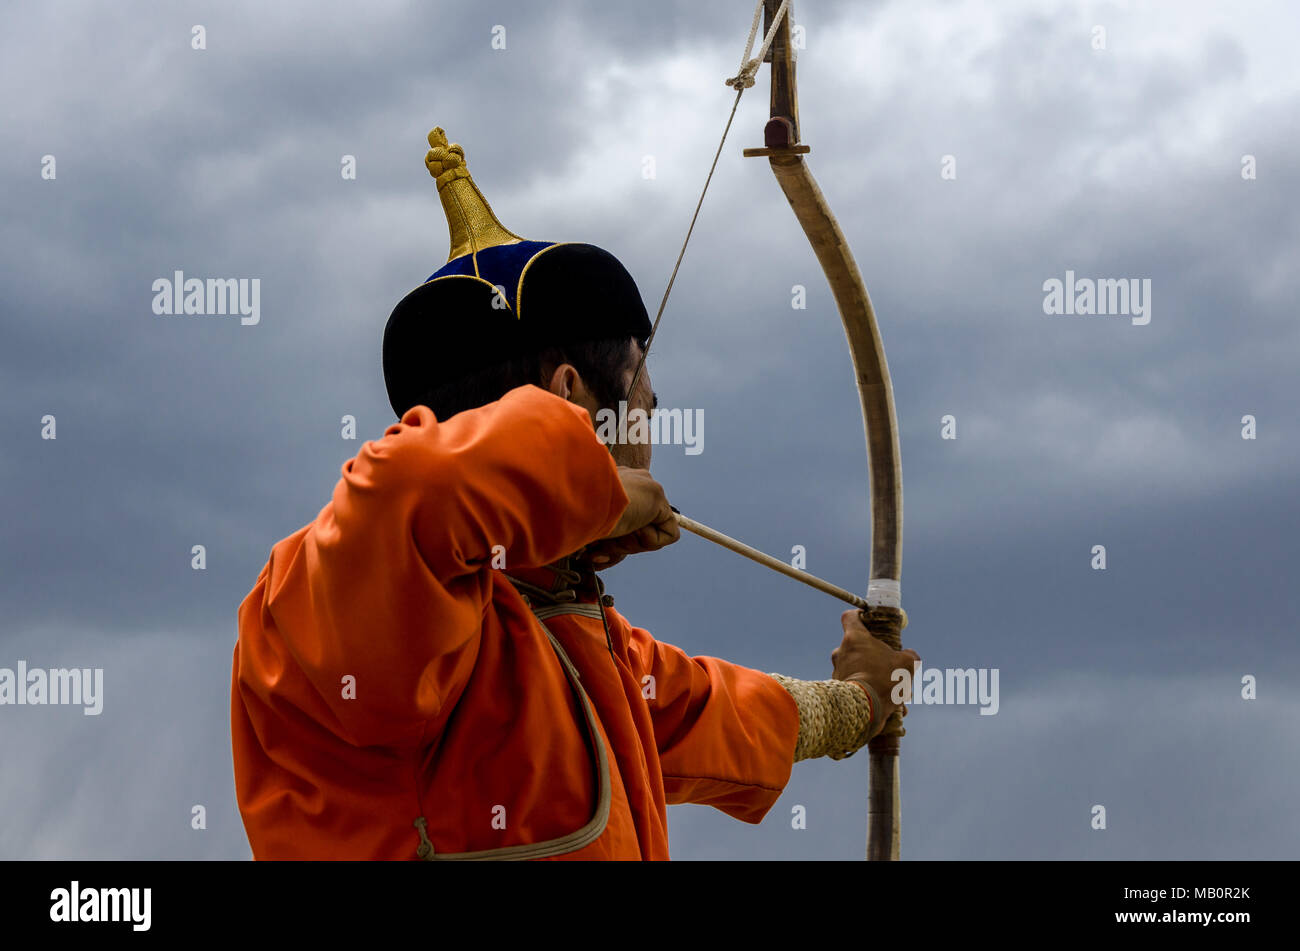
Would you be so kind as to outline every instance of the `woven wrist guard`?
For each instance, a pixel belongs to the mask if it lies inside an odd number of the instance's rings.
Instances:
[[[791,694],[799,710],[800,726],[794,761],[825,756],[838,760],[846,758],[866,744],[872,733],[874,711],[881,709],[878,699],[870,688],[860,682],[839,680],[805,681],[772,672],[773,677]]]

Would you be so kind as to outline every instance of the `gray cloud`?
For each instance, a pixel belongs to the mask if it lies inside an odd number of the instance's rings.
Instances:
[[[1284,728],[1296,675],[1297,367],[1297,85],[1286,43],[1297,14],[1281,2],[1227,15],[1213,4],[1069,6],[895,3],[799,6],[809,43],[800,60],[801,119],[812,165],[854,248],[878,309],[894,378],[904,447],[908,636],[929,663],[1001,667],[1016,699],[993,719],[930,711],[908,739],[905,849],[917,857],[1294,857],[1287,797],[1296,745]],[[127,17],[90,3],[8,10],[0,60],[6,103],[0,143],[6,214],[0,216],[5,543],[0,550],[0,663],[104,665],[111,696],[101,719],[66,710],[0,708],[0,740],[28,769],[0,776],[0,857],[246,857],[247,848],[233,803],[228,728],[229,657],[237,608],[275,542],[316,516],[357,444],[339,439],[340,416],[356,415],[361,439],[377,438],[391,420],[379,369],[379,337],[391,306],[445,258],[445,225],[421,158],[430,126],[447,127],[506,224],[532,237],[591,240],[621,255],[655,308],[724,121],[749,11],[573,3],[555,9],[509,3],[467,14],[445,4],[172,6]],[[759,137],[767,100],[762,83],[744,99],[649,363],[662,402],[705,410],[705,453],[658,446],[654,470],[681,509],[780,556],[803,544],[811,571],[853,588],[865,587],[868,516],[861,425],[841,329],[818,266],[766,167],[738,155]],[[838,606],[693,539],[609,573],[621,610],[665,640],[768,670],[821,678],[838,637]],[[780,814],[756,830],[690,806],[672,811],[675,855],[855,857],[865,763],[801,763],[781,804],[807,802],[811,828],[794,834]],[[262,323],[153,316],[151,282],[173,272],[262,279]],[[1044,316],[1042,282],[1065,273],[1152,279],[1152,323]],[[1251,818],[1211,821],[1240,771],[1251,774]],[[1097,836],[1076,822],[1091,801],[1108,802],[1113,828]],[[1268,672],[1255,706],[1232,700],[1241,674]],[[208,832],[188,829],[191,803],[210,802]],[[1088,568],[1092,545],[1108,546],[1108,571]],[[958,441],[937,438],[943,415],[957,416]],[[1259,440],[1239,439],[1242,415],[1258,417]],[[189,49],[194,22],[208,27],[208,50]],[[493,24],[508,26],[508,50],[489,49]],[[190,570],[191,545],[207,546],[208,570]],[[58,440],[39,439],[42,415],[58,417]],[[357,181],[339,178],[342,155],[357,156]],[[1093,24],[1107,26],[1107,51],[1088,46]],[[1258,181],[1239,177],[1245,153],[1258,157]],[[789,309],[794,284],[807,287],[808,310]],[[57,156],[58,179],[39,178],[43,155]],[[946,154],[957,158],[957,180],[938,177]]]

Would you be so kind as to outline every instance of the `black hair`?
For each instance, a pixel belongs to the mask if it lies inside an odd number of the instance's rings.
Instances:
[[[562,364],[571,364],[578,370],[583,382],[603,408],[616,409],[618,402],[625,398],[624,379],[639,359],[640,352],[629,345],[634,341],[634,337],[625,336],[558,346],[523,355],[489,367],[457,380],[435,385],[425,390],[417,403],[431,408],[438,419],[443,420],[457,413],[495,401],[514,388],[529,384],[544,386],[549,375]]]

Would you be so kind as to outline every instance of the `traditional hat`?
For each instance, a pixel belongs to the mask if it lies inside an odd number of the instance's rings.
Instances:
[[[608,338],[630,337],[644,341],[652,330],[646,308],[633,278],[615,256],[591,244],[527,240],[502,227],[471,177],[460,144],[449,144],[442,128],[429,132],[425,163],[435,180],[450,231],[449,261],[398,303],[387,323],[383,343],[383,367],[389,400],[399,419],[432,386],[453,382],[490,366],[549,347]]]

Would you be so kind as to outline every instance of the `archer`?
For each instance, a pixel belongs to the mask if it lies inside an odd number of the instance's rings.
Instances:
[[[650,443],[602,444],[593,427],[597,414],[616,405],[638,376],[629,404],[649,413],[656,399],[640,364],[651,327],[635,282],[614,256],[592,245],[527,241],[501,227],[464,166],[463,151],[434,129],[426,162],[438,185],[451,236],[450,261],[395,307],[384,336],[384,379],[398,421],[346,463],[332,496],[315,520],[279,543],[240,609],[232,679],[232,737],[238,805],[257,859],[668,859],[666,804],[704,802],[746,822],[759,822],[779,797],[797,760],[850,755],[878,733],[897,707],[890,699],[891,672],[918,659],[912,651],[893,651],[866,632],[855,610],[845,613],[831,680],[807,682],[685,652],[634,626],[617,612],[595,571],[676,542],[679,528],[661,486],[649,475]]]

